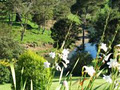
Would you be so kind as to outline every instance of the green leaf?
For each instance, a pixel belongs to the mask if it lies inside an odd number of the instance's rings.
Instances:
[[[25,90],[25,85],[26,87],[27,78],[24,83],[23,88],[22,90]]]
[[[96,90],[102,86],[106,84],[106,83],[107,82],[103,83],[100,85],[99,85],[92,90]]]
[[[16,90],[16,78],[15,74],[14,63],[12,62],[11,61],[10,66],[11,70],[13,79],[14,86],[15,90]]]
[[[33,90],[33,82],[31,78],[31,90]]]
[[[97,77],[102,73],[104,69],[100,70],[100,71],[97,75]]]

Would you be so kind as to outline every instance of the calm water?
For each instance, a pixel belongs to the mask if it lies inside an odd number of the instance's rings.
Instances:
[[[92,58],[96,58],[97,53],[97,49],[96,44],[86,43],[85,46],[85,51],[86,51],[91,54]]]
[[[91,54],[91,55],[93,59],[96,58],[97,52],[96,44],[86,43],[85,46],[85,51],[86,51]],[[72,52],[71,51],[68,58],[72,58],[72,57],[76,56],[77,52],[76,53],[77,49],[76,47]]]

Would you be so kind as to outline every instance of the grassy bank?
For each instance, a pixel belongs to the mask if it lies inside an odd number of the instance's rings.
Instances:
[[[94,84],[94,88],[102,84],[102,83],[104,83],[103,85],[98,89],[97,90],[104,90],[104,88],[106,88],[106,86],[108,86],[108,84],[107,83],[105,83],[105,81],[101,78],[100,79],[96,79]],[[77,90],[78,89],[79,82],[77,82],[79,80],[79,77],[74,77],[72,78],[72,87],[71,87],[71,90]],[[53,79],[53,82],[51,86],[50,90],[55,90],[57,86],[59,86],[59,80],[58,77]],[[4,85],[0,85],[0,90],[11,90],[11,84],[4,84]],[[86,86],[88,84],[89,81],[87,80],[85,81],[84,86]],[[96,89],[95,90],[96,90]]]

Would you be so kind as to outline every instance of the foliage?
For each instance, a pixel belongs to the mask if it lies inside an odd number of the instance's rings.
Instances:
[[[54,14],[54,19],[57,20],[64,18],[66,18],[66,15],[67,17],[70,13],[70,9],[71,5],[76,1],[74,0],[61,0],[59,1],[58,1],[54,8],[54,12],[53,10]],[[68,4],[68,2],[69,2],[69,3]]]
[[[88,29],[86,28],[90,25],[93,26],[92,22],[95,22],[98,16],[98,14],[101,10],[104,6],[105,8],[105,4],[108,3],[107,0],[96,0],[98,1],[92,0],[76,0],[76,3],[71,6],[71,13],[79,16],[82,22],[82,25],[81,26],[83,30]]]
[[[37,0],[33,3],[33,7],[32,11],[33,9],[32,15],[33,13],[32,17],[33,15],[32,20],[37,23],[37,25],[44,26],[47,19],[48,20],[49,20],[53,18],[53,9],[55,1],[56,0]]]
[[[68,17],[68,19],[72,20],[70,21],[75,21],[76,23],[81,24],[81,20],[80,20],[79,16],[71,14],[69,14]]]
[[[13,40],[13,34],[11,28],[12,30],[12,28],[5,24],[0,23],[0,57],[1,59],[6,58],[6,59],[17,58],[20,54],[22,52],[22,48],[21,47],[17,42]]]
[[[65,40],[66,44],[65,42],[65,48],[70,47],[71,44],[75,42],[76,38],[77,38],[79,33],[80,33],[79,27],[78,26],[75,22],[68,19],[62,19],[60,20],[54,24],[54,25],[51,29],[51,36],[55,42],[54,44],[56,48],[57,47],[60,48],[61,47],[64,40]]]
[[[18,61],[17,67],[16,70],[16,74],[18,77],[16,77],[17,84],[17,88],[21,89],[20,88],[20,79],[19,75],[20,76],[22,68],[24,68],[23,76],[21,77],[23,77],[23,81],[27,80],[26,87],[25,86],[26,90],[30,90],[30,82],[32,79],[33,83],[33,89],[38,90],[47,90],[51,84],[51,75],[50,68],[45,68],[44,66],[44,62],[46,61],[43,57],[39,56],[31,51],[27,51],[21,55]]]
[[[116,30],[118,30],[117,34],[113,43],[112,43],[112,47],[119,43],[120,43],[120,39],[119,38],[120,34],[120,30],[118,29],[120,29],[119,24],[120,26],[119,22],[120,24],[120,12],[119,12],[116,10],[111,10],[110,15],[107,26],[104,37],[104,41],[108,46],[112,41],[112,40],[111,36],[112,38],[116,32]],[[90,33],[89,37],[90,35],[90,42],[95,43],[99,43],[100,41],[100,37],[102,36],[104,28],[106,22],[105,22],[108,15],[105,14],[109,11],[107,9],[106,13],[102,14],[100,12],[98,20],[96,22],[93,27],[93,33]]]
[[[109,0],[111,1],[111,5],[110,6],[114,9],[118,9],[119,13],[120,11],[120,6],[119,8],[120,2],[119,0]]]
[[[8,68],[9,67],[4,66],[0,64],[0,84],[6,83],[10,82],[10,72]]]
[[[0,3],[0,21],[6,21],[4,20],[8,17],[6,17],[7,13],[5,4],[4,3]]]
[[[72,4],[71,11],[73,14],[79,13],[77,14],[80,16],[87,14],[90,14],[95,15],[96,11],[97,11],[103,6],[106,1],[107,0],[96,0],[98,1],[90,0],[76,0],[76,2],[73,6]]]

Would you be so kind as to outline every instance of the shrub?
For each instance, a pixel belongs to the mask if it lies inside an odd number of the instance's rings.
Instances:
[[[0,65],[0,84],[7,83],[10,81],[10,80],[9,75],[10,77],[10,72],[8,68],[6,66]]]
[[[17,57],[21,54],[19,53],[22,53],[22,49],[23,50],[21,46],[15,41],[14,41],[12,32],[12,28],[6,24],[0,23],[0,59],[2,59],[7,58],[5,59],[19,58]]]
[[[75,68],[73,72],[74,73],[72,74],[76,76],[81,75],[82,67],[89,64],[89,66],[92,61],[92,56],[87,52],[78,52],[78,54],[77,55],[72,57],[70,61],[70,69],[72,69],[78,59],[79,59],[78,63]]]
[[[23,50],[21,46],[15,41],[13,39],[7,38],[0,38],[0,59],[2,59],[6,58],[6,59],[19,58],[17,57],[21,54],[19,53],[22,53],[22,49]]]
[[[65,18],[66,19],[62,19],[58,21],[57,21],[51,29],[51,36],[54,41],[55,41],[54,46],[60,48],[64,40],[65,40],[66,44],[65,42],[65,47],[63,48],[66,48],[71,47],[69,46],[73,44],[71,43],[75,43],[76,39],[78,39],[78,35],[80,32],[79,26],[78,26],[76,22],[70,20]],[[66,36],[67,34],[67,38]]]
[[[44,66],[44,62],[46,62],[46,61],[43,57],[39,56],[35,53],[34,53],[31,51],[27,51],[21,55],[18,61],[18,65],[16,69],[16,74],[17,78],[16,76],[17,81],[16,79],[17,83],[17,89],[20,90],[20,76],[22,68],[24,68],[23,75],[22,74],[23,81],[27,80],[26,85],[26,89],[24,90],[30,90],[30,82],[32,79],[33,83],[33,89],[36,90],[48,90],[48,89],[51,84],[51,75],[50,68],[45,68]]]

